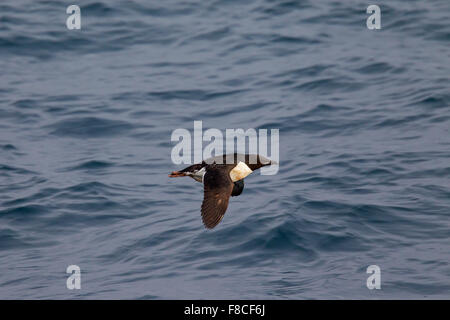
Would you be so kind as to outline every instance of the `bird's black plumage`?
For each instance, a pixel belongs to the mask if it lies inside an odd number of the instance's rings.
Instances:
[[[182,170],[172,172],[168,177],[176,177],[189,176],[198,181],[203,183],[204,187],[204,197],[201,208],[202,219],[205,226],[210,229],[215,227],[222,219],[228,207],[230,196],[239,196],[242,192],[244,188],[244,177],[256,170],[264,166],[274,164],[274,162],[259,155],[237,154],[235,153],[216,157],[205,160],[200,163],[192,165]]]
[[[239,196],[242,192],[244,188],[244,179],[234,182],[234,185],[231,196]]]

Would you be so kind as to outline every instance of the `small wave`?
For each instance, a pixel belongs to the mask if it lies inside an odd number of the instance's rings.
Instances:
[[[130,123],[119,120],[113,120],[95,117],[86,117],[82,118],[74,118],[60,121],[50,126],[52,130],[50,133],[54,135],[81,138],[97,138],[120,135],[130,131],[134,128]]]
[[[67,171],[80,170],[91,170],[104,169],[113,166],[114,164],[110,162],[94,160],[90,160],[92,161],[87,161],[83,163],[66,169]]]

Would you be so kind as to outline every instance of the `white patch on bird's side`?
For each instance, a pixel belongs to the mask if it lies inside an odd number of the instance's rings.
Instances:
[[[230,177],[233,183],[234,182],[243,179],[253,172],[244,162],[239,162],[230,172]]]

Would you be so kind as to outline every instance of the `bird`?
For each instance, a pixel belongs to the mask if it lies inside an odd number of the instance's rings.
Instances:
[[[234,153],[214,157],[204,160],[200,163],[194,164],[186,168],[179,171],[172,171],[169,175],[170,178],[188,176],[204,185],[204,196],[201,208],[201,215],[204,226],[208,229],[212,229],[220,223],[227,209],[230,197],[239,196],[242,192],[244,188],[244,178],[256,170],[264,166],[277,164],[277,162],[264,157],[258,154],[244,154]]]

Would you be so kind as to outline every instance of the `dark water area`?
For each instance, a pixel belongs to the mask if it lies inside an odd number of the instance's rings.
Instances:
[[[381,31],[366,28],[367,1],[224,1],[65,1],[2,1],[0,5],[0,299],[412,299],[450,299],[450,89],[450,1],[376,1],[381,9]],[[243,195],[232,199],[222,222],[213,231],[204,229],[201,219],[202,186],[190,179],[169,179],[167,173],[184,167],[171,162],[171,133],[178,128],[193,130],[194,120],[203,121],[203,128],[276,128],[280,130],[280,171],[269,177],[255,173],[246,179]],[[66,7],[72,3],[81,6],[81,30],[66,29]],[[75,264],[81,268],[81,290],[66,289],[66,267]],[[378,265],[381,270],[381,290],[366,288],[367,266]]]

